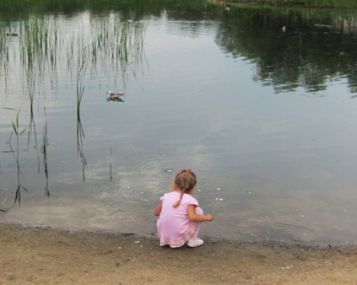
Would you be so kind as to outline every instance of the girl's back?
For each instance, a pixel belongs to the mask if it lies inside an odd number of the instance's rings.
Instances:
[[[187,209],[190,204],[198,206],[198,202],[194,197],[189,194],[183,194],[181,202],[179,206],[175,208],[174,206],[176,202],[180,199],[180,193],[176,191],[172,191],[163,195],[160,199],[162,202],[162,208],[161,213],[157,222],[158,232],[160,239],[161,244],[177,245],[181,245],[186,242],[189,237],[192,236],[194,229],[194,225],[189,219],[187,215]]]

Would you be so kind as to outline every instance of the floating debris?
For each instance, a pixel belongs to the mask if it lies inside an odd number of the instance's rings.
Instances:
[[[133,242],[136,244],[139,244],[140,242],[141,241],[137,240]]]
[[[217,196],[216,201],[223,201],[225,199],[221,198],[218,198]]]
[[[222,189],[218,187],[217,186],[216,190],[219,191]]]

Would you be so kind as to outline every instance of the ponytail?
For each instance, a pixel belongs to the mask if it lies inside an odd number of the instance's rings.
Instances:
[[[173,206],[175,208],[177,208],[181,203],[184,193],[185,192],[181,192],[180,194],[180,198],[179,199]]]

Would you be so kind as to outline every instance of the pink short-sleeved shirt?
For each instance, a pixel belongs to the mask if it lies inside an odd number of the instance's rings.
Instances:
[[[176,209],[173,205],[180,199],[180,193],[176,191],[172,191],[163,195],[160,199],[162,202],[162,209],[159,217],[157,221],[157,227],[158,235],[160,239],[160,244],[161,246],[165,245],[180,246],[184,245],[189,239],[193,238],[197,230],[198,223],[190,221],[187,214],[187,209],[190,204],[197,206],[196,211],[197,214],[202,214],[202,210],[198,206],[198,201],[192,196],[188,194],[184,194],[180,204]]]

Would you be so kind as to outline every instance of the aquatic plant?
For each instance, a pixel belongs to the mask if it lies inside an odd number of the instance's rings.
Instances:
[[[50,70],[52,73],[56,71],[57,60],[58,40],[58,29],[55,21],[52,17],[46,16],[29,16],[28,18],[20,22],[19,28],[20,32],[20,39],[19,43],[20,57],[26,81],[26,88],[29,98],[31,114],[33,111],[34,98],[36,91],[36,83],[43,81],[46,70]]]
[[[5,28],[4,26],[0,26],[1,27],[0,32],[0,76],[2,75],[4,76],[5,94],[7,94],[8,86],[8,75],[9,57],[9,51],[7,39],[8,37],[5,32],[4,33]]]
[[[22,185],[21,180],[21,175],[22,173],[20,167],[20,159],[19,140],[20,136],[27,130],[25,129],[20,130],[19,121],[19,110],[18,112],[15,121],[12,122],[13,133],[15,134],[16,138],[16,154],[17,174],[17,179],[18,185],[15,194],[14,205],[17,201],[20,206],[21,200],[21,190],[28,192],[28,190]],[[10,136],[9,143],[9,144],[12,150],[11,142],[11,138]]]
[[[143,63],[145,63],[144,42],[144,37],[146,29],[146,25],[142,22],[138,21],[132,21],[125,18],[119,13],[112,13],[107,17],[99,19],[91,19],[91,33],[90,37],[92,40],[89,46],[88,59],[92,65],[92,72],[100,68],[105,72],[109,71],[114,74],[113,78],[115,82],[119,76],[121,77],[122,85],[125,86],[128,79],[129,73],[135,76],[138,70],[142,70]],[[97,66],[99,62],[101,66]]]
[[[47,117],[47,112],[45,107],[44,106],[45,119],[45,123],[43,136],[42,147],[43,159],[45,178],[45,182],[46,180],[45,187],[45,194],[48,198],[50,195],[50,194],[48,182],[48,151],[47,149],[49,145],[48,136]]]
[[[32,133],[34,136],[34,149],[36,150],[37,160],[37,164],[38,174],[40,171],[40,157],[38,143],[36,125],[34,115],[34,114],[31,110],[30,115],[30,119],[28,127],[27,140],[27,151],[31,150],[30,149]]]
[[[82,179],[85,184],[85,168],[87,164],[86,157],[85,159],[83,148],[83,140],[85,136],[82,124],[81,122],[80,109],[83,97],[85,87],[83,81],[86,73],[87,67],[87,52],[86,54],[87,48],[83,47],[83,43],[82,39],[78,39],[78,44],[77,46],[82,49],[82,53],[77,55],[77,64],[76,69],[77,67],[76,82],[76,95],[77,117],[77,152],[80,158],[82,166]]]
[[[110,152],[109,165],[109,171],[110,181],[113,181],[112,168],[112,148],[110,148]]]
[[[76,92],[76,101],[77,113],[77,117],[80,118],[80,109],[83,97],[85,86],[84,88],[83,81],[83,76],[85,73],[85,69],[86,65],[85,61],[81,61],[83,62],[79,65],[79,67],[77,71]]]
[[[84,154],[84,141],[83,141],[85,136],[82,124],[80,119],[81,118],[77,116],[77,152],[81,162],[82,166],[82,179],[85,184],[85,167],[87,166],[87,162],[86,158]]]

